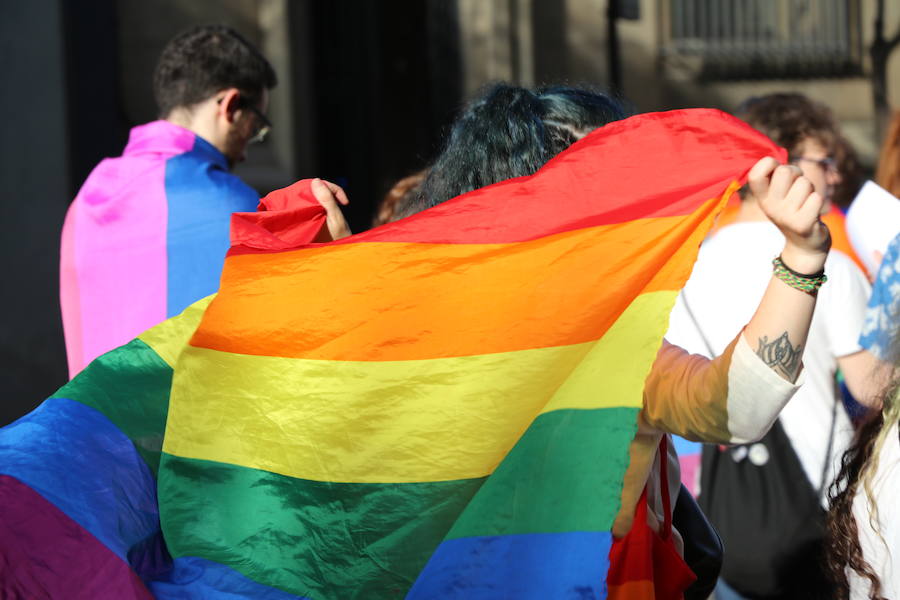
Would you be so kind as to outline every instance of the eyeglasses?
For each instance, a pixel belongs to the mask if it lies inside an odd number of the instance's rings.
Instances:
[[[266,116],[257,108],[248,102],[245,106],[250,111],[256,116],[258,123],[257,127],[247,142],[251,143],[256,143],[263,142],[272,128],[272,124]]]
[[[790,158],[790,162],[794,163],[804,161],[814,163],[816,164],[826,172],[837,173],[837,164],[835,159],[831,157],[827,157],[822,159],[817,159],[799,156],[801,157],[794,157]]]
[[[247,143],[258,143],[263,142],[272,128],[272,124],[266,116],[257,108],[243,97],[239,98],[239,107],[247,109],[253,113],[257,120],[258,124]],[[223,98],[219,98],[216,103],[221,105]]]

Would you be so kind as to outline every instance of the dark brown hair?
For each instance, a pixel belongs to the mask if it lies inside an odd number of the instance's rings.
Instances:
[[[629,115],[625,105],[614,97],[591,89],[566,86],[553,86],[532,90],[503,83],[496,83],[485,88],[480,95],[470,102],[452,126],[445,146],[430,168],[419,195],[410,208],[411,212],[426,209],[473,190],[505,180],[535,173],[548,161],[592,130]]]
[[[192,106],[209,98],[221,90],[234,87],[240,90],[244,101],[253,106],[259,103],[264,89],[272,89],[277,83],[276,74],[270,64],[257,49],[233,29],[222,25],[206,25],[193,28],[177,36],[166,45],[157,64],[154,75],[154,96],[163,119],[175,108]]]
[[[815,140],[824,146],[829,153],[833,153],[836,147],[839,134],[837,125],[829,108],[823,104],[798,93],[775,93],[764,96],[752,97],[744,101],[734,114],[756,129],[765,134],[777,144],[787,149],[788,153],[793,156],[801,150],[800,146],[807,139]]]

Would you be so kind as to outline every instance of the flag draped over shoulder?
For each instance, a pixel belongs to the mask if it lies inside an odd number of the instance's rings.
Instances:
[[[0,432],[0,556],[16,575],[10,597],[35,597],[53,585],[88,590],[82,597],[157,598],[567,598],[604,598],[611,534],[646,376],[659,347],[670,310],[714,217],[757,159],[784,153],[742,123],[716,110],[689,110],[643,115],[605,126],[575,144],[533,175],[477,190],[415,216],[332,244],[309,244],[297,230],[307,210],[288,202],[258,215],[236,215],[219,294],[97,360],[37,410]]]
[[[191,336],[212,297],[207,297],[120,347],[101,355],[33,412],[0,431],[0,598],[33,600],[37,598],[98,599],[182,598],[190,572],[173,569],[160,529],[156,492],[156,482],[175,360]],[[302,180],[288,188],[274,192],[259,202],[262,213],[243,213],[232,237],[241,241],[242,223],[251,223],[267,211],[279,211],[267,222],[272,231],[279,231],[279,220],[290,219],[294,224],[283,236],[286,241],[307,242],[315,238],[325,221],[325,210],[310,193],[310,180]],[[200,580],[187,590],[219,596],[223,593],[240,593],[255,598],[283,598],[235,573],[213,585]]]
[[[478,190],[408,219],[336,243],[290,249],[258,243],[234,246],[226,260],[221,288],[176,366],[158,488],[163,530],[175,562],[201,557],[210,569],[234,570],[255,581],[307,598],[524,598],[603,597],[611,533],[645,379],[657,352],[675,296],[688,275],[700,243],[718,211],[756,160],[777,150],[764,138],[722,112],[703,110],[644,115],[607,126],[584,138],[533,175]]]
[[[228,232],[231,212],[255,210],[260,196],[230,172],[227,158],[214,146],[191,131],[162,119],[133,128],[122,156],[103,160],[90,174],[67,212],[61,239],[60,299],[70,377],[74,376],[96,357],[127,342],[143,331],[181,312],[190,304],[216,291],[224,257],[229,247]]]

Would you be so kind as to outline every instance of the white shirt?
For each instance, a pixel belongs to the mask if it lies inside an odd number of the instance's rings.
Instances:
[[[865,277],[852,261],[840,252],[831,251],[825,265],[828,280],[820,290],[803,358],[806,381],[780,415],[781,422],[814,489],[821,488],[829,436],[834,420],[834,434],[825,483],[833,481],[839,468],[841,456],[852,438],[852,426],[842,406],[836,403],[834,376],[837,368],[836,358],[861,351],[858,340],[864,319],[870,287]],[[673,310],[666,339],[694,353],[710,356],[709,351],[686,309],[685,299],[714,353],[718,354],[751,319],[772,277],[772,259],[779,255],[784,245],[784,237],[770,222],[747,222],[728,225],[703,243],[692,274]],[[825,493],[820,500],[826,505]]]
[[[877,506],[877,520],[874,521],[878,531],[874,530],[870,521],[872,515],[870,502],[862,483],[858,488],[853,504],[853,515],[857,523],[858,535],[864,558],[878,576],[882,585],[881,595],[890,600],[900,600],[900,440],[898,436],[898,426],[895,422],[890,428],[884,445],[879,456],[879,464],[872,483],[872,490]],[[847,573],[850,589],[851,600],[869,599],[869,582],[848,568]]]

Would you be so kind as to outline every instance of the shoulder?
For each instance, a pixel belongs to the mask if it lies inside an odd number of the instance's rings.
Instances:
[[[81,186],[76,197],[76,202],[81,198],[90,197],[90,205],[97,206],[113,199],[127,190],[129,194],[140,193],[146,189],[147,184],[160,179],[158,174],[163,161],[143,158],[139,159],[126,156],[104,158],[93,168]]]
[[[742,255],[738,250],[744,247],[749,236],[747,228],[740,224],[731,224],[717,231],[702,242],[694,269],[694,273],[700,270],[720,268],[730,264],[736,255]]]
[[[172,158],[169,162],[166,175],[167,189],[192,194],[201,192],[210,199],[227,200],[233,204],[232,211],[255,211],[260,195],[237,176],[226,170],[222,166],[197,152],[188,152]]]
[[[723,260],[740,260],[747,263],[771,265],[767,263],[779,253],[784,243],[784,238],[775,226],[768,222],[755,222],[740,222],[727,225],[705,240],[701,248],[701,256],[710,257],[717,255]]]
[[[127,156],[105,157],[97,163],[86,178],[83,187],[99,181],[105,183],[112,179],[125,178],[129,179],[134,171],[139,171],[143,168],[152,168],[154,165],[152,161],[142,160]],[[159,161],[156,161],[155,165],[159,165]]]
[[[700,313],[707,313],[703,306],[722,312],[720,304],[726,301],[731,309],[735,308],[736,302],[743,307],[745,298],[755,304],[765,289],[771,276],[773,258],[778,255],[783,245],[783,239],[774,227],[767,227],[767,223],[754,223],[729,224],[703,242],[689,279],[684,288]],[[708,314],[700,315],[695,311],[696,317],[706,320],[714,315]],[[724,312],[739,313],[742,320],[744,310],[729,310]]]
[[[219,168],[215,168],[209,172],[209,176],[211,183],[222,191],[230,196],[247,200],[254,202],[254,208],[260,197],[258,193],[238,176],[234,174]]]

